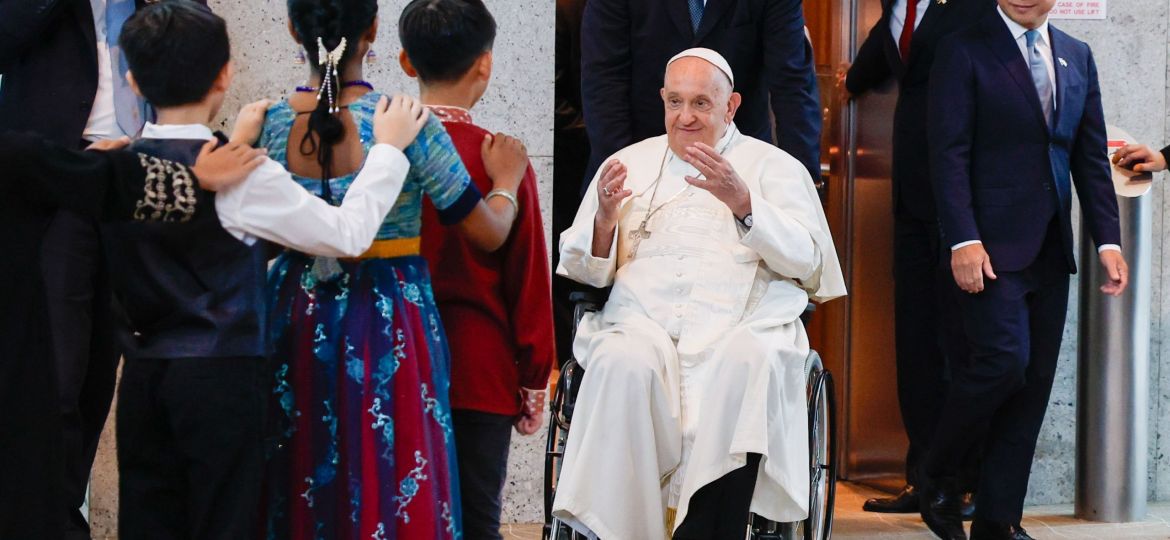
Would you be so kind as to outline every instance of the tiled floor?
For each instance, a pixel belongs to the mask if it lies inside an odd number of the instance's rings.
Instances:
[[[1074,519],[1072,505],[1033,507],[1026,509],[1022,525],[1036,540],[1077,539],[1141,540],[1170,539],[1170,504],[1151,504],[1145,521],[1131,524],[1107,524],[1083,521]],[[916,515],[873,514],[860,511],[865,499],[881,495],[878,491],[859,485],[843,483],[839,485],[833,534],[835,539],[919,539],[926,540],[934,538]]]
[[[1072,505],[1032,507],[1025,512],[1024,527],[1037,540],[1089,539],[1100,540],[1139,540],[1170,539],[1170,504],[1152,504],[1145,521],[1131,524],[1105,524],[1082,521],[1072,517]],[[915,539],[928,540],[934,538],[916,515],[875,514],[862,512],[860,507],[866,498],[880,495],[879,491],[863,486],[841,483],[838,490],[833,539]],[[541,525],[504,525],[502,530],[505,540],[540,540]]]
[[[504,540],[541,540],[541,524],[506,524],[502,526],[501,531]]]

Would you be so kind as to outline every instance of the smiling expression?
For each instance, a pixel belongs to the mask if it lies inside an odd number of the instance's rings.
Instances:
[[[686,148],[699,141],[712,146],[724,135],[733,118],[741,99],[739,94],[732,92],[731,84],[726,75],[713,65],[705,60],[693,57],[685,57],[669,64],[664,79],[664,87],[660,93],[664,103],[666,131],[670,148],[677,156],[685,156]]]

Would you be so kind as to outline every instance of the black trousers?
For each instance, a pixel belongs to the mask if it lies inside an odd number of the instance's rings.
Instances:
[[[501,497],[505,479],[514,417],[470,410],[454,409],[452,415],[459,474],[464,536],[468,540],[500,540]]]
[[[263,461],[262,434],[266,393],[262,358],[242,358],[127,359],[123,371],[117,411],[117,443],[120,472],[119,533],[123,540],[152,539],[245,539],[254,536]]]
[[[53,360],[57,378],[58,408],[62,418],[62,446],[64,465],[60,478],[64,507],[60,509],[67,538],[89,538],[88,526],[79,509],[84,499],[101,432],[108,414],[114,393],[119,354],[115,345],[113,319],[110,308],[111,297],[104,267],[101,244],[96,222],[71,212],[58,211],[49,227],[42,250],[42,266],[53,347]]]
[[[964,325],[971,350],[970,358],[957,366],[946,405],[926,463],[926,469],[932,478],[953,478],[961,466],[961,457],[982,440],[984,447],[977,502],[977,513],[980,518],[1001,523],[1016,524],[1020,521],[1036,444],[1052,388],[1065,322],[1069,288],[1069,275],[1061,251],[1058,233],[1051,235],[1036,263],[1020,272],[997,271],[998,280],[985,280],[985,290],[978,294],[961,293],[960,300]]]
[[[715,481],[700,488],[691,498],[688,514],[673,536],[673,540],[710,540],[741,539],[745,537],[750,516],[750,507],[761,458],[761,454],[749,454],[746,465],[727,474]]]
[[[917,485],[917,474],[938,424],[950,380],[948,364],[959,361],[968,355],[963,337],[955,287],[949,265],[948,249],[940,245],[938,224],[932,221],[921,221],[904,214],[896,214],[894,228],[895,330],[895,345],[898,399],[904,426],[909,442],[906,463],[907,484]]]

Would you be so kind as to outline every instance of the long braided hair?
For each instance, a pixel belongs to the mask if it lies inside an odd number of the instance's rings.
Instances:
[[[287,0],[288,14],[293,27],[306,49],[308,59],[314,71],[322,74],[321,89],[331,87],[338,95],[341,89],[340,70],[358,51],[358,44],[363,34],[373,25],[377,15],[378,7],[376,0]],[[307,130],[299,145],[300,152],[306,156],[315,154],[325,182],[332,178],[333,148],[345,137],[345,127],[326,95],[321,95],[315,109],[310,113]],[[318,49],[318,39],[327,51],[334,51],[344,39],[347,43],[344,53],[337,63],[337,69],[327,73]]]

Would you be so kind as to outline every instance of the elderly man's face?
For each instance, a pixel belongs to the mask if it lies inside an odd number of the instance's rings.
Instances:
[[[685,156],[686,148],[699,141],[712,146],[724,135],[733,118],[740,101],[740,94],[732,92],[731,82],[718,68],[703,59],[686,56],[670,64],[665,75],[664,86],[660,93],[664,102],[666,131],[670,148],[677,156]]]

